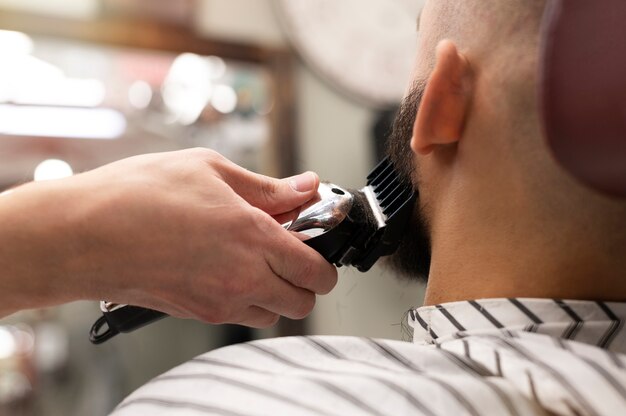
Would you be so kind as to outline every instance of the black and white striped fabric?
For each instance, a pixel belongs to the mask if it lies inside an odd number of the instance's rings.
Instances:
[[[414,332],[413,343],[408,342],[347,337],[299,337],[271,339],[228,347],[205,354],[156,378],[129,396],[113,413],[117,416],[144,415],[378,415],[626,415],[626,335],[623,327],[626,316],[626,303],[612,303],[539,299],[490,299],[438,305],[410,310],[407,319]]]

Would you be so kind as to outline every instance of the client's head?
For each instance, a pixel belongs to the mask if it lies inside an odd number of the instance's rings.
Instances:
[[[470,297],[521,296],[605,298],[608,290],[614,298],[626,298],[626,201],[609,198],[586,188],[564,173],[551,158],[544,141],[538,110],[537,83],[540,24],[546,0],[428,0],[420,18],[418,55],[412,83],[397,118],[389,145],[389,152],[397,168],[411,180],[420,194],[420,203],[401,248],[391,262],[400,271],[411,277],[430,276],[427,301],[454,300]]]

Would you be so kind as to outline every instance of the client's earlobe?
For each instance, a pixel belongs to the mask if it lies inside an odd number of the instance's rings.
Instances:
[[[436,53],[436,65],[427,83],[419,110],[416,118],[411,145],[414,152],[424,155],[431,153],[438,145],[445,145],[458,142],[462,136],[473,93],[472,84],[471,67],[466,57],[459,52],[453,41],[445,40],[438,45]]]

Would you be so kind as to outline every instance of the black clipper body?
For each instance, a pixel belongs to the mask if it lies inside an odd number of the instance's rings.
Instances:
[[[100,301],[100,306],[103,315],[92,325],[89,336],[90,342],[94,344],[101,344],[112,338],[120,333],[127,333],[132,332],[168,316],[165,313],[150,309],[131,305],[122,305],[104,301]]]
[[[367,185],[359,191],[351,191],[332,184],[321,183],[318,193],[318,198],[304,207],[297,219],[282,225],[288,230],[301,233],[309,238],[304,242],[317,251],[328,261],[338,266],[352,266],[363,272],[369,270],[380,257],[390,255],[396,251],[414,208],[417,196],[411,184],[403,182],[394,169],[390,161],[386,158],[367,176]],[[167,316],[163,313],[135,306],[114,304],[102,301],[101,308],[103,315],[91,328],[90,339],[93,344],[100,344],[118,334],[132,331]]]

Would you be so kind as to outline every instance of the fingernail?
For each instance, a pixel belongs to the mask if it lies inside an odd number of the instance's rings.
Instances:
[[[316,175],[311,172],[308,172],[292,177],[288,179],[291,188],[298,192],[308,192],[314,189],[316,184]]]

